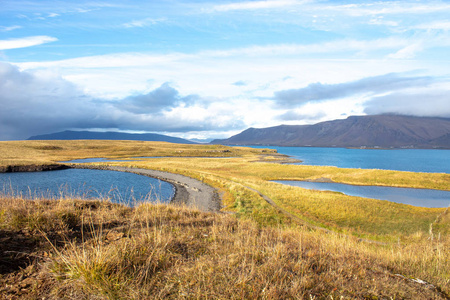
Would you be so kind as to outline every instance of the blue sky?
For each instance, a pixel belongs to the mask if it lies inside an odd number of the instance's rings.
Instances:
[[[135,132],[155,132],[188,138],[221,138],[235,134],[249,127],[265,127],[283,124],[308,124],[355,115],[390,113],[424,116],[450,117],[450,1],[324,1],[304,0],[232,1],[40,1],[2,0],[0,6],[0,140],[23,139],[33,135],[67,130],[115,130]]]

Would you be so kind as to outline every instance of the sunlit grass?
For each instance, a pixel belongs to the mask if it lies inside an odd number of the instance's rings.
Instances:
[[[348,196],[337,192],[309,190],[270,182],[265,182],[254,186],[274,200],[278,205],[295,214],[321,223],[327,227],[346,231],[361,236],[370,235],[373,239],[376,235],[396,241],[398,237],[411,235],[417,232],[428,232],[431,223],[435,221],[436,216],[444,212],[446,208],[428,208],[405,205],[387,201]]]
[[[401,244],[381,245],[360,242],[351,236],[297,228],[263,227],[250,219],[242,220],[230,215],[207,213],[172,206],[142,204],[134,209],[105,201],[66,199],[55,201],[38,200],[30,201],[17,198],[0,197],[0,230],[8,230],[13,236],[17,232],[28,232],[44,246],[36,254],[48,253],[47,258],[34,266],[46,280],[28,295],[28,299],[48,297],[78,299],[89,298],[94,295],[100,299],[167,299],[200,298],[243,299],[266,298],[275,299],[298,298],[354,298],[438,298],[439,292],[407,281],[414,279],[421,279],[448,293],[449,245],[447,240],[437,238],[431,239],[426,234],[416,234],[414,246]]]
[[[190,176],[215,187],[221,195],[226,215],[213,215],[167,206],[140,205],[136,210],[105,202],[63,199],[53,202],[3,198],[0,213],[1,228],[11,230],[35,230],[68,233],[83,224],[90,238],[84,243],[73,241],[58,249],[51,269],[64,284],[55,286],[55,295],[61,295],[69,288],[75,295],[98,294],[108,298],[119,298],[126,294],[133,298],[197,298],[278,298],[323,296],[370,297],[374,295],[397,298],[413,298],[400,285],[397,273],[408,278],[418,278],[431,282],[449,294],[450,214],[446,208],[423,208],[384,201],[347,196],[339,193],[314,191],[277,184],[270,180],[307,180],[326,179],[349,184],[426,188],[450,190],[450,175],[377,170],[346,169],[273,163],[285,158],[266,150],[204,145],[189,145],[128,141],[24,141],[20,142],[0,142],[0,168],[10,165],[47,164],[67,160],[92,157],[121,158],[125,162],[104,162],[91,165],[114,165],[161,170]],[[110,224],[119,224],[119,240],[108,241],[107,236]],[[266,202],[257,192],[272,198],[278,208]],[[137,156],[155,157],[134,161],[127,161]],[[375,287],[368,282],[374,279],[380,283]],[[385,243],[357,242],[362,239]],[[370,295],[367,286],[377,291]],[[320,226],[330,231],[315,230]]]
[[[204,181],[209,178],[208,184],[224,189],[230,196],[226,202],[227,210],[233,211],[244,216],[251,216],[265,224],[283,223],[290,220],[273,208],[255,193],[245,187],[251,187],[270,197],[282,208],[308,222],[341,232],[344,231],[362,237],[392,241],[407,237],[418,232],[428,233],[430,225],[438,216],[444,212],[446,208],[429,208],[417,207],[385,201],[348,196],[340,193],[321,191],[313,191],[295,187],[286,186],[261,179],[262,176],[271,179],[292,179],[289,171],[294,168],[298,174],[302,170],[306,170],[303,179],[312,179],[318,176],[310,173],[324,172],[323,168],[296,166],[290,166],[268,163],[250,163],[240,158],[221,159],[181,158],[174,158],[167,160],[159,159],[142,162],[134,162],[128,166],[143,168],[151,168],[184,174]],[[444,185],[448,174],[425,174],[435,182]],[[450,223],[446,220],[441,220],[436,227],[444,233],[449,232],[448,227]],[[397,176],[404,175],[403,179],[413,181],[409,172],[393,172]],[[271,173],[270,169],[278,170],[285,167],[286,172],[284,176],[275,172]],[[350,174],[359,172],[362,170],[343,170]],[[429,187],[427,181],[422,181],[422,187]],[[388,177],[392,171],[386,171]],[[319,177],[327,174],[321,173]]]
[[[285,158],[265,149],[256,149],[215,145],[183,145],[158,142],[124,141],[19,141],[17,142],[0,142],[0,166],[4,166],[11,162],[46,161],[53,163],[63,160],[92,157],[101,157],[130,159],[137,156],[157,157],[133,161],[94,163],[94,165],[118,165],[161,170],[187,175],[208,183],[221,191],[226,210],[235,213],[239,216],[252,218],[263,224],[269,225],[280,224],[292,224],[291,220],[275,209],[256,193],[246,187],[251,187],[273,199],[278,206],[307,222],[334,230],[347,232],[362,237],[368,237],[387,240],[396,240],[400,237],[407,237],[417,232],[428,232],[430,224],[446,209],[419,208],[390,202],[347,196],[339,193],[312,191],[273,183],[269,180],[312,180],[324,178],[343,183],[428,188],[450,189],[450,174],[420,173],[378,170],[344,169],[328,167],[278,164],[272,161]],[[436,230],[448,232],[448,218],[442,218],[435,225]]]
[[[17,165],[51,163],[76,159],[105,157],[114,159],[140,157],[193,157],[197,156],[206,157],[232,157],[270,152],[271,150],[252,149],[240,147],[228,147],[220,145],[193,145],[175,144],[163,142],[127,141],[87,140],[75,140],[71,141],[64,140],[60,141],[4,141],[0,142],[0,166],[13,164]]]

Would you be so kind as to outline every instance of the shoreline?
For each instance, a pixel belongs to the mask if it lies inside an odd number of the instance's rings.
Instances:
[[[70,169],[87,169],[106,170],[133,173],[139,175],[146,176],[166,181],[174,186],[175,192],[169,204],[181,205],[207,212],[218,212],[222,208],[221,199],[216,189],[196,179],[179,174],[147,169],[102,165],[104,166],[76,164],[53,164],[49,165],[29,165],[0,167],[0,173],[21,172],[37,172]]]
[[[150,177],[162,180],[172,184],[175,189],[175,193],[170,202],[171,204],[180,205],[184,205],[188,207],[198,209],[207,212],[218,212],[221,208],[221,200],[215,188],[212,187],[196,179],[179,174],[147,169],[116,166],[114,166],[77,165],[67,165],[71,168],[76,169],[94,169],[127,172]]]

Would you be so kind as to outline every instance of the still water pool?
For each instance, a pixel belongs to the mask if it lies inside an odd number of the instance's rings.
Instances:
[[[169,183],[153,178],[136,174],[123,172],[104,170],[76,169],[67,169],[65,170],[37,172],[0,173],[0,189],[3,188],[4,193],[8,194],[13,193],[31,199],[44,196],[48,198],[55,199],[66,196],[70,196],[79,197],[84,199],[101,198],[109,198],[112,202],[121,203],[132,206],[137,202],[146,201],[166,203],[170,201],[174,195],[174,187]]]
[[[450,191],[435,190],[427,189],[401,188],[376,186],[361,186],[337,183],[297,181],[273,181],[280,183],[293,186],[297,186],[302,188],[314,190],[329,191],[340,192],[348,195],[383,200],[387,200],[393,202],[423,207],[448,207],[450,204]]]

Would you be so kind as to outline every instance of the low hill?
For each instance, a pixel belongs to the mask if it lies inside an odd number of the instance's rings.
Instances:
[[[227,139],[213,141],[214,144],[241,145],[261,145],[294,146],[335,147],[370,147],[393,148],[437,148],[450,149],[450,118],[400,116],[396,115],[374,115],[372,116],[352,116],[342,120],[336,120],[323,122],[312,125],[283,125],[266,128],[250,128],[238,134]]]
[[[161,141],[173,143],[188,144],[196,144],[195,142],[180,138],[174,137],[158,134],[151,133],[143,134],[134,134],[119,132],[103,132],[81,131],[71,131],[67,130],[67,131],[41,135],[31,136],[28,140],[92,140],[127,140],[150,141]]]

